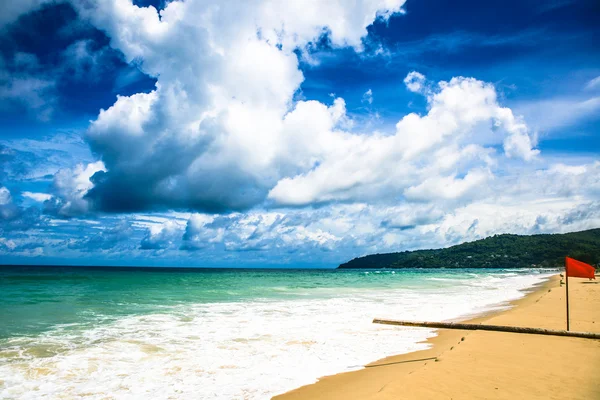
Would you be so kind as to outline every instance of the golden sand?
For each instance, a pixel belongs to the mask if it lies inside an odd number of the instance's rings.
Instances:
[[[427,350],[391,357],[367,365],[365,369],[322,378],[317,383],[299,388],[274,398],[278,400],[359,399],[578,399],[600,399],[600,340],[495,332],[441,330],[438,336],[429,340],[433,347]],[[470,320],[490,324],[558,329],[566,329],[565,314],[565,285],[561,287],[559,277],[555,276],[522,299],[513,303],[514,307],[507,311]],[[600,332],[600,285],[585,279],[570,278],[569,284],[571,319],[571,331]]]

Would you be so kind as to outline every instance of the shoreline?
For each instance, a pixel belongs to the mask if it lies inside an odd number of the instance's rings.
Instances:
[[[588,349],[593,360],[592,365],[600,366],[600,341],[582,339],[547,337],[508,333],[473,331],[447,330],[439,329],[436,336],[423,341],[431,346],[425,350],[391,356],[366,364],[363,369],[322,377],[316,382],[273,397],[278,400],[331,399],[382,399],[402,397],[419,399],[440,398],[476,398],[480,397],[505,398],[527,394],[528,397],[553,398],[553,392],[541,390],[536,386],[545,384],[531,381],[548,374],[541,367],[546,365],[530,365],[537,372],[532,375],[513,376],[510,371],[516,365],[511,362],[506,365],[495,363],[489,366],[494,372],[477,371],[481,366],[481,361],[504,356],[527,359],[527,347],[523,348],[525,342],[532,347],[547,346],[550,352],[562,346],[563,352],[570,353],[570,347]],[[561,277],[557,274],[525,291],[525,297],[506,303],[507,309],[489,311],[479,315],[463,318],[463,322],[539,327],[553,329],[563,329],[565,315],[564,294],[565,287],[559,284]],[[584,330],[583,325],[592,332],[596,318],[600,321],[600,310],[597,306],[592,319],[584,324],[585,315],[593,309],[594,302],[588,302],[585,307],[577,300],[577,310],[571,305],[571,320],[574,330]],[[573,299],[578,295],[588,295],[600,302],[600,288],[596,285],[582,285],[580,280],[571,279],[577,284],[570,285],[570,294]],[[569,397],[557,392],[558,398],[600,398],[600,383],[594,388],[593,374],[587,384],[579,387],[579,396]],[[520,391],[509,390],[500,392],[500,381],[509,383],[519,381]],[[547,368],[559,376],[566,371],[550,353],[548,363],[555,362],[554,368]],[[536,387],[537,393],[529,392],[528,386]],[[465,375],[473,375],[474,381],[466,379]],[[505,354],[497,348],[506,347]],[[465,388],[465,383],[472,387],[470,391]],[[486,383],[494,388],[485,389]],[[600,332],[600,324],[596,330]]]

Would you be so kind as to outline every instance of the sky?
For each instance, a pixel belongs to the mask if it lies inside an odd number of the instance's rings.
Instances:
[[[250,0],[245,2],[140,0],[27,0],[0,4],[0,263],[41,264],[231,267],[333,267],[354,257],[374,253],[443,247],[502,233],[527,234],[567,232],[600,227],[600,5],[597,1],[571,0],[470,1],[402,0]]]

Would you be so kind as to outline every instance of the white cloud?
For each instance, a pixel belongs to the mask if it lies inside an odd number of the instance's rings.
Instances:
[[[469,204],[448,210],[440,224],[424,226],[420,229],[420,234],[435,233],[442,244],[452,244],[468,240],[472,240],[499,233],[510,233],[527,234],[557,232],[567,232],[595,228],[600,226],[600,204],[597,200],[600,194],[600,162],[594,162],[589,164],[579,165],[554,164],[544,169],[519,169],[517,173],[496,178],[490,191]]]
[[[514,108],[518,113],[523,115],[528,124],[540,131],[545,135],[554,131],[564,133],[564,130],[558,130],[561,128],[573,125],[581,121],[597,116],[600,111],[600,96],[585,98],[561,97],[553,98],[541,101],[537,101],[515,104]]]
[[[56,101],[55,91],[55,82],[49,79],[39,78],[27,75],[12,75],[5,71],[0,70],[0,108],[6,108],[13,107],[15,103],[32,111],[38,119],[45,121],[49,120],[54,110],[54,105]]]
[[[420,93],[424,91],[425,87],[426,79],[424,75],[416,71],[412,71],[405,77],[404,82],[407,87],[411,92]]]
[[[0,187],[0,205],[6,205],[12,202],[12,198],[9,190],[5,187]]]
[[[525,124],[508,109],[499,106],[494,86],[471,78],[458,77],[432,86],[421,73],[413,71],[407,77],[406,83],[427,96],[430,111],[424,116],[410,114],[397,123],[395,135],[351,133],[352,122],[346,115],[344,99],[337,98],[330,107],[314,100],[291,103],[293,94],[303,79],[295,54],[271,44],[252,30],[241,44],[235,34],[233,43],[220,46],[208,41],[206,52],[216,52],[219,75],[171,75],[171,68],[161,72],[155,91],[122,97],[108,110],[102,110],[89,129],[88,138],[94,150],[102,154],[108,171],[100,185],[91,189],[90,196],[101,209],[117,211],[166,207],[177,208],[189,207],[206,211],[222,211],[250,208],[262,202],[266,196],[278,205],[300,205],[338,200],[353,201],[378,197],[383,192],[396,196],[434,174],[442,174],[459,162],[466,149],[476,149],[475,154],[459,173],[472,177],[469,168],[492,165],[490,149],[474,146],[468,142],[478,140],[476,133],[483,131],[495,144],[503,142],[506,157],[531,160],[539,154]],[[175,26],[188,16],[176,7],[166,9],[158,23],[151,9],[127,8],[116,18],[141,18],[152,26],[150,49],[133,47],[130,36],[123,37],[122,51],[135,53],[142,50],[146,56],[141,67],[156,75],[171,63],[162,54],[153,54],[154,42],[173,44],[169,35],[181,35]],[[450,166],[430,161],[430,154],[443,153]],[[113,195],[127,192],[127,203]],[[209,57],[200,61],[210,67],[215,61]],[[372,100],[372,92],[366,91],[367,100]],[[256,64],[256,59],[272,61]],[[186,51],[180,57],[190,57]]]
[[[423,201],[431,201],[437,199],[442,199],[451,200],[458,199],[471,194],[477,190],[481,194],[481,186],[488,180],[493,178],[492,173],[486,169],[473,169],[467,173],[465,177],[457,180],[456,176],[437,177],[429,178],[415,186],[411,186],[404,191],[406,198],[410,200]]]
[[[369,89],[363,94],[362,101],[364,103],[372,104],[373,102],[373,93],[371,89]]]
[[[596,228],[600,225],[600,202],[572,201],[563,200],[535,200],[522,202],[518,204],[511,203],[505,204],[500,204],[492,202],[479,202],[470,204],[447,215],[443,222],[435,228],[438,241],[444,245],[448,245],[486,237],[494,234],[505,233],[527,234],[544,233],[561,233]]]
[[[496,143],[503,142],[506,156],[532,160],[540,153],[533,148],[533,141],[529,136],[527,126],[508,109],[498,105],[496,91],[492,85],[472,78],[457,77],[447,82],[439,82],[437,91],[430,92],[427,97],[429,108],[427,115],[409,114],[397,123],[394,135],[358,135],[333,129],[319,131],[323,155],[318,158],[317,166],[296,176],[281,179],[269,193],[269,198],[279,204],[296,206],[329,201],[374,200],[387,196],[398,197],[406,189],[414,187],[406,192],[409,196],[426,189],[417,189],[424,181],[437,182],[451,180],[457,191],[462,193],[464,189],[457,189],[471,181],[481,183],[484,176],[490,178],[494,175],[489,171],[482,173],[481,167],[488,168],[496,163],[491,156],[494,150],[472,144],[481,133],[494,137]],[[468,180],[455,181],[447,174],[453,170],[468,176]]]
[[[456,176],[479,176],[470,169],[489,168],[494,162],[490,149],[478,145],[482,131],[494,145],[502,143],[506,157],[533,160],[539,153],[525,123],[498,104],[494,86],[474,79],[459,77],[434,85],[415,70],[404,79],[409,89],[426,95],[430,110],[424,117],[412,113],[398,122],[395,133],[352,132],[352,121],[346,114],[345,101],[338,97],[331,106],[315,101],[292,101],[303,79],[294,48],[306,48],[327,29],[333,46],[351,46],[360,51],[360,39],[374,19],[398,11],[404,1],[379,2],[375,0],[355,2],[350,7],[341,1],[319,2],[317,14],[303,3],[251,2],[234,11],[226,4],[215,8],[194,1],[169,3],[159,16],[154,8],[139,8],[124,0],[116,0],[80,7],[80,12],[111,37],[111,45],[158,80],[156,90],[119,98],[111,108],[101,111],[86,135],[94,151],[101,155],[107,171],[87,195],[100,210],[131,211],[164,208],[222,212],[247,209],[263,203],[266,197],[274,205],[302,205],[332,201],[362,201],[381,197],[394,198],[425,180]],[[434,154],[443,154],[445,162],[432,161]],[[372,101],[372,92],[366,91],[366,101]],[[226,23],[235,14],[235,23]],[[469,155],[466,148],[477,149]]]
[[[92,4],[79,2],[79,13],[109,35],[112,47],[122,52],[126,60],[138,64],[142,71],[158,79],[156,91],[119,98],[113,106],[101,112],[89,129],[88,139],[94,151],[101,154],[108,173],[90,192],[90,197],[100,209],[117,211],[162,208],[190,208],[207,211],[246,209],[262,202],[271,188],[283,177],[296,174],[317,162],[321,153],[332,147],[335,139],[320,133],[338,126],[348,126],[343,99],[336,100],[330,107],[316,102],[293,103],[294,95],[304,78],[294,49],[310,49],[311,43],[326,32],[333,47],[350,46],[359,51],[368,25],[378,18],[386,18],[402,6],[403,0],[322,1],[302,2],[252,1],[241,3],[171,2],[158,14],[154,8],[137,7],[124,0],[116,0]],[[114,191],[127,193],[128,203],[112,198]],[[302,110],[314,109],[319,115],[314,117]]]
[[[404,0],[390,0],[282,2],[278,1],[219,2],[201,1],[169,2],[160,14],[153,8],[138,7],[125,0],[99,2],[74,1],[81,16],[109,35],[110,45],[144,73],[157,78],[155,91],[119,97],[112,106],[100,112],[85,137],[102,161],[86,163],[56,173],[52,194],[24,192],[23,196],[39,201],[49,200],[49,210],[62,217],[82,216],[94,209],[113,211],[193,210],[207,213],[187,215],[136,215],[131,222],[103,235],[89,235],[90,240],[79,246],[111,249],[133,230],[141,250],[154,250],[163,255],[178,249],[233,253],[238,251],[269,252],[285,257],[322,259],[322,252],[338,249],[331,259],[376,251],[438,246],[500,232],[530,233],[583,228],[599,222],[599,163],[551,165],[537,151],[535,135],[520,114],[500,104],[494,85],[469,77],[455,77],[447,81],[433,82],[414,70],[403,79],[408,90],[427,99],[427,112],[407,114],[389,131],[375,132],[354,126],[343,99],[333,96],[329,103],[295,98],[304,78],[295,49],[310,58],[314,42],[327,32],[333,47],[349,46],[360,52],[367,25],[400,10]],[[43,93],[51,93],[52,83],[28,82],[8,79],[2,90],[14,98],[26,98],[41,111],[47,109]],[[101,54],[92,53],[88,42],[78,42],[63,52],[75,76],[95,67]],[[578,103],[562,116],[591,115],[597,108],[596,97]],[[10,62],[26,71],[40,68],[36,58],[21,53]],[[1,188],[0,200],[13,208],[9,191]],[[362,95],[364,104],[374,102],[371,88]],[[21,146],[32,149],[37,145],[30,141]],[[559,111],[546,118],[559,119]],[[314,208],[283,208],[320,205]]]
[[[585,88],[587,90],[593,90],[599,88],[600,88],[600,76],[599,76],[590,80],[586,83]]]
[[[194,214],[189,219],[181,248],[188,250],[202,249],[202,254],[210,254],[218,258],[221,251],[260,251],[277,258],[292,254],[294,260],[315,260],[336,263],[361,254],[412,249],[441,247],[502,233],[532,234],[554,232],[566,232],[593,228],[600,225],[600,176],[600,162],[582,165],[553,165],[543,169],[533,167],[518,169],[518,174],[501,175],[488,182],[488,190],[482,190],[475,178],[448,179],[433,183],[426,180],[420,189],[418,202],[399,202],[393,205],[377,203],[333,204],[317,209],[288,209],[277,211],[255,211],[218,216]],[[464,201],[456,201],[458,196],[465,194],[470,190],[478,192]],[[314,251],[333,249],[332,255]],[[243,259],[248,260],[258,256],[245,254]]]
[[[61,54],[63,60],[62,64],[55,73],[64,75],[61,79],[89,83],[96,82],[102,78],[107,69],[111,68],[114,64],[117,54],[107,46],[96,48],[95,43],[89,40],[79,40],[69,45]]]
[[[78,163],[87,163],[92,161],[93,157],[88,146],[78,134],[64,133],[59,133],[52,136],[41,137],[36,139],[16,138],[0,139],[0,170],[6,174],[7,179],[16,180],[20,179],[37,180],[44,180],[46,176],[53,175],[59,170],[69,168]],[[4,159],[11,162],[2,162]]]
[[[8,240],[4,238],[0,238],[0,250],[5,250],[12,251],[17,247],[16,243],[12,240],[8,239]]]
[[[106,170],[102,161],[86,164],[78,164],[75,168],[59,170],[54,176],[53,189],[54,196],[49,199],[54,203],[47,205],[49,211],[54,212],[63,217],[70,217],[82,215],[89,211],[89,205],[88,200],[84,198],[90,189],[94,186],[91,180],[92,176],[98,172]]]
[[[18,206],[13,203],[13,199],[8,188],[0,185],[0,233],[13,225],[18,228],[25,227],[25,224],[21,224],[21,221],[19,221],[19,216],[21,216],[22,210]]]
[[[162,250],[166,249],[172,245],[173,241],[177,239],[181,232],[180,226],[174,221],[168,221],[158,226],[154,226],[150,227],[145,237],[141,242],[140,249],[145,250]]]
[[[45,193],[33,192],[25,191],[21,193],[21,195],[27,198],[29,198],[37,202],[43,202],[51,199],[52,195]]]
[[[294,212],[287,214],[275,212],[251,212],[246,214],[232,214],[225,216],[208,216],[200,214],[193,214],[188,221],[181,248],[185,250],[196,250],[210,248],[221,248],[226,251],[254,251],[287,252],[310,251],[317,248],[323,250],[331,250],[340,239],[331,231],[335,229],[323,229],[311,217],[302,220],[296,217]],[[319,223],[327,224],[326,220]]]

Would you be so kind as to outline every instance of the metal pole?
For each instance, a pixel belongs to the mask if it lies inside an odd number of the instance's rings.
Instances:
[[[565,269],[566,289],[566,311],[567,327],[567,331],[571,330],[570,329],[570,325],[569,308],[569,283],[568,285],[569,279],[569,278],[567,266],[565,263]]]

